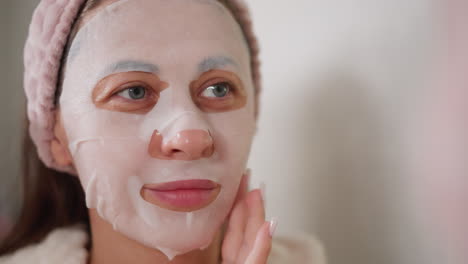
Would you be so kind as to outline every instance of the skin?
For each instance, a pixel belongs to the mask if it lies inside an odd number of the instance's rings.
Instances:
[[[248,192],[248,181],[249,175],[244,175],[232,210],[223,228],[219,230],[211,245],[203,250],[196,250],[176,257],[171,263],[198,263],[211,264],[218,263],[231,264],[262,264],[266,263],[271,247],[270,223],[265,221],[265,212],[262,195],[259,189]],[[89,209],[90,219],[92,248],[90,253],[89,264],[118,263],[169,263],[167,257],[158,250],[146,247],[137,242],[126,237],[113,229],[111,225],[100,217],[94,209]],[[64,166],[73,166],[73,159],[68,148],[69,144],[64,127],[59,107],[56,112],[56,123],[54,127],[55,138],[51,142],[52,155],[58,164]],[[104,1],[99,7],[85,17],[80,27],[102,8],[114,1]]]

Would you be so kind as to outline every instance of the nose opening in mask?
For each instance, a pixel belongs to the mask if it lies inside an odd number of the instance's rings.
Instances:
[[[201,159],[211,157],[215,151],[214,140],[206,122],[203,118],[196,113],[190,112],[183,112],[178,115],[170,119],[170,121],[160,128],[153,131],[150,141],[148,151],[149,155],[153,158],[167,160],[183,160],[188,161]]]
[[[159,159],[170,160],[184,160],[188,161],[212,157],[214,150],[214,144],[212,136],[208,130],[192,129],[178,132],[168,140],[164,140],[163,135],[157,130],[154,131],[149,144],[149,153],[151,157]]]

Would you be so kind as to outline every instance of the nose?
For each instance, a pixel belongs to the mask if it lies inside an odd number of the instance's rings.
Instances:
[[[176,133],[175,136],[165,143],[163,143],[163,136],[157,130],[154,131],[150,142],[148,151],[150,155],[155,158],[167,160],[194,160],[211,157],[214,151],[214,144],[210,133],[204,130],[186,130]]]

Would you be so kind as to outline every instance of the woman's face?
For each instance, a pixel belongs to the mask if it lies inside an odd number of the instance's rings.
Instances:
[[[62,119],[74,164],[86,194],[87,207],[96,209],[100,216],[125,235],[146,245],[160,250],[170,257],[207,246],[230,210],[247,161],[255,126],[254,105],[254,91],[251,75],[249,51],[240,27],[226,8],[213,0],[122,0],[102,8],[81,28],[73,42],[69,54],[60,102]]]

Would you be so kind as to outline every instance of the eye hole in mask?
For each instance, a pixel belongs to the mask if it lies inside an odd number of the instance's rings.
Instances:
[[[196,80],[191,83],[190,87],[193,101],[197,106],[200,109],[205,112],[224,112],[231,111],[244,107],[247,101],[247,94],[239,77],[235,74],[231,72],[222,70],[211,70],[204,73]]]
[[[141,114],[145,114],[155,106],[159,99],[161,92],[169,86],[166,82],[161,81],[157,76],[151,73],[139,72],[123,72],[110,75],[102,79],[95,87],[92,94],[92,99],[96,107],[113,111],[122,112]]]

